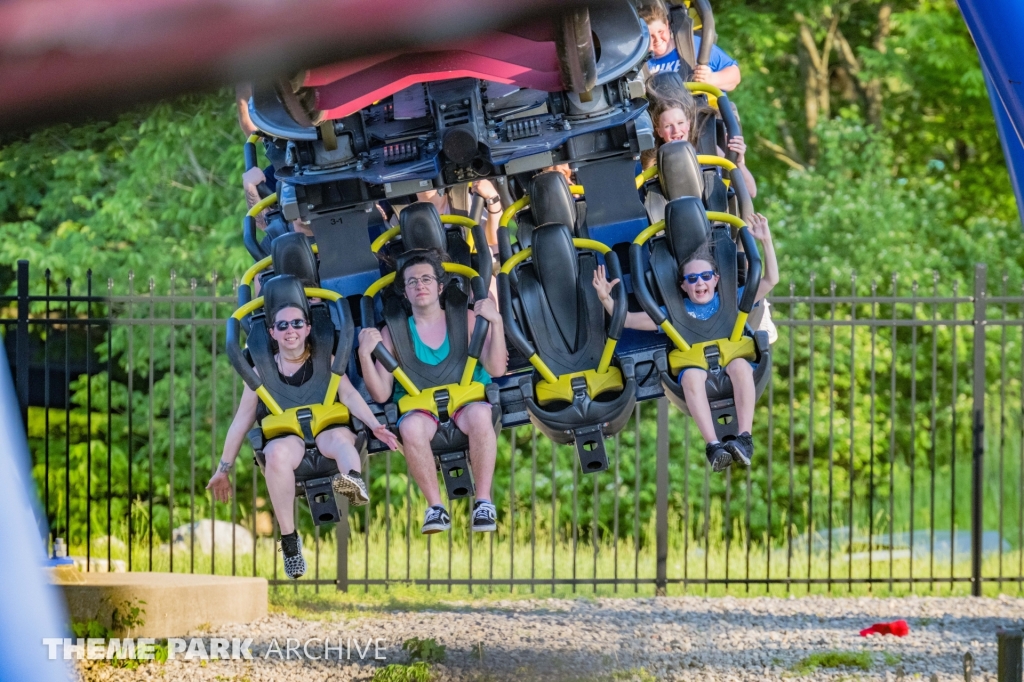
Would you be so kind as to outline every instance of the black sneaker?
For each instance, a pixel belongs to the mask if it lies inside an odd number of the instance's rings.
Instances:
[[[301,537],[295,530],[293,533],[281,536],[281,549],[284,556],[283,560],[285,572],[289,578],[296,579],[302,576],[306,571],[306,564],[302,552],[302,544]]]
[[[489,501],[477,500],[474,505],[472,531],[477,532],[492,532],[496,530],[496,510],[493,504]]]
[[[354,470],[350,470],[347,474],[341,473],[334,476],[332,482],[333,490],[338,494],[347,497],[353,506],[361,506],[369,503],[369,497],[365,482],[362,478],[360,473]]]
[[[720,441],[713,444],[707,444],[706,449],[706,457],[711,467],[714,472],[722,472],[731,466],[733,458],[731,454]]]
[[[421,529],[421,534],[434,534],[451,529],[451,522],[449,514],[443,505],[430,506],[426,511],[424,523]]]
[[[733,440],[728,441],[725,446],[731,455],[733,461],[744,467],[749,467],[753,456],[753,445],[751,433],[745,432],[740,434]]]

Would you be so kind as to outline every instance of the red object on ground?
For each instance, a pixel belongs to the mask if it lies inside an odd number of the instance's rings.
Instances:
[[[885,635],[889,634],[901,637],[906,636],[909,632],[909,624],[904,620],[897,620],[887,623],[877,623],[868,628],[860,631],[860,636],[865,637],[872,634],[876,634]]]

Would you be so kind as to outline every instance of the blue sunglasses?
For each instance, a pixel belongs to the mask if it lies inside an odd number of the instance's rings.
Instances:
[[[683,280],[691,285],[697,283],[698,279],[705,281],[710,281],[715,276],[716,272],[708,270],[710,271],[704,271],[700,273],[691,273],[683,276]]]

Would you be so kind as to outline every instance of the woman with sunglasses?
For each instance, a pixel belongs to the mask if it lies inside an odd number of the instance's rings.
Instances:
[[[286,574],[294,580],[304,574],[306,567],[302,552],[301,538],[296,530],[294,516],[295,479],[294,472],[305,456],[305,446],[302,439],[293,434],[270,439],[264,446],[266,484],[281,533],[281,543]],[[287,306],[276,311],[268,311],[268,318],[273,321],[268,332],[279,348],[274,360],[282,382],[299,387],[313,378],[313,361],[309,337],[311,330],[308,307]],[[355,443],[356,437],[352,430],[342,425],[325,427],[315,438],[317,447],[323,456],[335,460],[340,473],[335,475],[333,485],[336,492],[347,497],[353,505],[365,505],[369,500],[366,484],[361,476],[361,461]],[[253,390],[246,386],[226,438],[219,466],[207,486],[217,501],[228,501],[233,492],[228,474],[234,463],[248,430],[268,416],[269,411]],[[393,450],[397,448],[397,439],[375,416],[348,378],[342,375],[337,397],[349,410],[351,414],[372,429],[374,436]]]
[[[680,372],[679,379],[689,410],[706,442],[706,456],[714,471],[723,471],[735,461],[743,466],[749,466],[753,455],[752,422],[756,399],[752,368],[750,362],[731,362],[725,368],[733,384],[739,432],[737,439],[723,444],[717,438],[706,390],[707,371],[699,368],[687,368]],[[678,276],[679,284],[686,298],[685,308],[688,315],[705,321],[718,312],[720,304],[717,288],[719,277],[709,248],[702,247],[680,266]],[[767,219],[758,213],[751,218],[748,228],[751,235],[762,244],[764,270],[755,301],[755,308],[779,281],[778,264]],[[603,269],[597,268],[594,275],[593,284],[606,311],[611,314],[613,309],[612,288],[619,280],[608,281]],[[652,319],[644,312],[634,313],[627,313],[625,327],[639,330],[656,331],[657,327]],[[742,299],[743,287],[738,287],[737,300]]]

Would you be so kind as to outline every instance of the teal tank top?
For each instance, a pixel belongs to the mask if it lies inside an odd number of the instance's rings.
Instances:
[[[449,341],[447,335],[440,347],[435,349],[423,342],[418,333],[413,316],[408,316],[408,323],[414,346],[415,355],[420,361],[430,365],[436,365],[446,359],[450,351]],[[485,385],[491,383],[491,376],[478,361],[471,380]],[[395,380],[392,401],[396,403],[407,394],[406,390]]]

